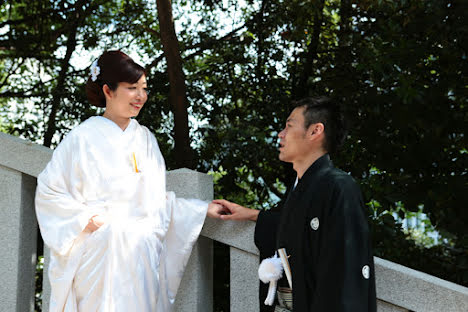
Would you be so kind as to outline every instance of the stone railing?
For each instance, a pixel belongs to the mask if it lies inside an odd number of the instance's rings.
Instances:
[[[51,150],[5,134],[0,133],[0,273],[2,279],[0,285],[0,312],[16,312],[34,311],[34,282],[36,258],[37,226],[34,210],[34,196],[37,176],[45,166],[51,157]],[[213,303],[213,239],[229,246],[230,250],[230,311],[235,312],[243,312],[258,311],[258,279],[257,275],[258,261],[258,251],[253,242],[254,222],[225,222],[207,219],[203,228],[202,233],[193,251],[183,278],[176,302],[176,311],[211,312]],[[396,311],[425,311],[464,312],[468,311],[468,288],[408,268],[379,258],[375,258],[378,307],[379,312]],[[212,180],[210,176],[186,169],[167,172],[167,188],[174,191],[180,197],[190,197],[210,200],[213,196]],[[45,271],[43,293],[43,311],[48,311],[48,295],[50,291]],[[46,251],[46,265],[48,260]]]

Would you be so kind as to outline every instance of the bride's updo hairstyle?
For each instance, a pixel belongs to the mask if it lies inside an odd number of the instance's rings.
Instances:
[[[134,60],[121,51],[105,51],[91,67],[91,74],[86,84],[85,88],[87,97],[90,104],[99,107],[106,107],[106,100],[102,89],[105,84],[113,91],[116,90],[120,82],[135,83],[140,79],[142,75],[146,73],[144,68],[133,61]]]

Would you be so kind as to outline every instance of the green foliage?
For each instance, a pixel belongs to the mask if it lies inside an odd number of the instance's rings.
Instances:
[[[35,311],[42,311],[42,291],[44,267],[44,258],[43,256],[39,256],[37,260],[36,266],[35,281]]]
[[[351,123],[350,133],[341,154],[332,156],[335,164],[356,178],[368,203],[376,255],[464,285],[468,285],[468,249],[467,142],[466,133],[468,96],[467,28],[468,8],[463,1],[422,0],[378,1],[365,0],[353,3],[347,0],[234,1],[181,0],[172,1],[186,80],[193,144],[198,160],[197,169],[212,174],[216,182],[214,194],[250,207],[266,209],[276,204],[293,176],[292,168],[277,159],[277,135],[290,111],[291,100],[310,95],[332,95],[344,104]],[[162,52],[155,6],[145,1],[93,1],[84,3],[84,18],[75,22],[76,2],[43,0],[33,2],[13,1],[0,5],[0,112],[9,132],[40,142],[45,132],[53,94],[60,97],[55,144],[71,127],[98,112],[86,102],[83,90],[89,64],[104,49],[119,48],[142,59],[148,66],[150,97],[138,120],[156,134],[169,169],[174,168],[172,112],[168,100],[168,76]],[[74,55],[81,63],[68,67],[63,89],[56,88],[68,41],[74,26],[78,30]],[[436,244],[418,231],[402,228],[401,219],[424,214],[428,229],[438,231],[443,238]],[[77,58],[91,52],[93,57]]]
[[[147,14],[150,10],[146,1],[77,1],[73,2],[63,1],[47,1],[43,0],[32,3],[21,1],[14,1],[0,5],[2,31],[0,33],[0,62],[3,69],[0,75],[0,115],[9,120],[16,126],[10,132],[42,144],[47,128],[47,122],[50,117],[54,98],[60,99],[55,126],[54,144],[58,143],[68,131],[80,122],[99,112],[88,104],[84,92],[84,84],[88,77],[88,68],[94,58],[106,49],[127,49],[137,39],[148,48],[152,48],[150,37],[141,24],[151,28],[155,20],[155,14]],[[71,52],[77,61],[64,65],[64,54]],[[64,84],[57,84],[63,78]]]

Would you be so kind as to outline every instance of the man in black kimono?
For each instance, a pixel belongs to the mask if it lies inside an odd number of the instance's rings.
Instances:
[[[225,200],[215,200],[231,213],[220,217],[223,219],[256,221],[255,242],[260,251],[261,258],[271,257],[280,248],[285,248],[288,255],[292,276],[292,308],[287,309],[279,308],[288,306],[279,301],[275,311],[326,312],[340,311],[361,312],[376,312],[376,303],[374,266],[366,214],[362,197],[358,185],[351,176],[333,166],[329,154],[334,154],[345,138],[343,119],[339,106],[328,98],[308,98],[298,102],[287,120],[285,128],[279,133],[280,142],[279,153],[280,160],[291,163],[298,176],[288,193],[280,212],[252,210]],[[284,277],[279,282],[279,296],[290,291],[288,283]],[[266,310],[263,301],[267,295],[264,290],[260,299],[262,311]]]

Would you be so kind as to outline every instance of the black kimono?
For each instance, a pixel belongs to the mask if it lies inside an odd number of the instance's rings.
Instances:
[[[331,312],[335,311],[376,312],[376,301],[374,269],[367,219],[359,187],[351,176],[333,166],[327,153],[313,163],[298,182],[297,186],[291,190],[280,212],[263,211],[259,214],[255,231],[255,242],[260,251],[261,258],[272,256],[276,249],[285,247],[292,272],[293,294],[293,310],[301,312]],[[285,277],[279,282],[279,286],[288,286]],[[265,296],[262,292],[261,297],[262,312],[264,309],[263,303]]]

